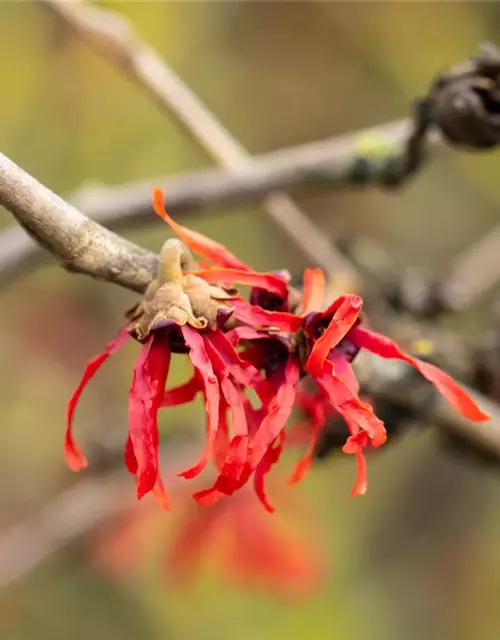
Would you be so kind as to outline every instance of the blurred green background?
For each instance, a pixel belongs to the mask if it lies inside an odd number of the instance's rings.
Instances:
[[[336,458],[318,467],[297,491],[313,504],[328,548],[326,584],[305,602],[290,602],[265,592],[248,592],[204,572],[189,590],[171,585],[159,562],[116,580],[89,560],[89,541],[82,540],[59,552],[3,592],[0,601],[0,636],[8,640],[113,638],[270,640],[281,634],[291,639],[496,639],[500,637],[500,567],[498,479],[494,472],[453,459],[437,449],[431,433],[414,433],[369,462],[370,488],[366,498],[351,500],[348,495],[354,473],[353,460]],[[111,2],[102,4],[123,13],[253,154],[292,145],[405,116],[412,98],[423,93],[435,72],[471,55],[483,39],[500,42],[500,7],[499,3]],[[119,183],[181,172],[210,165],[210,161],[179,127],[115,70],[89,50],[34,3],[0,3],[0,53],[2,76],[0,139],[3,152],[61,195],[87,182]],[[49,266],[1,291],[0,350],[4,372],[0,380],[0,528],[10,526],[80,479],[65,469],[62,454],[65,405],[86,362],[113,336],[133,295]],[[482,155],[451,153],[430,164],[400,193],[347,189],[301,200],[305,209],[331,236],[360,233],[379,239],[399,263],[441,270],[461,250],[495,224],[500,204],[499,152]],[[298,273],[306,265],[257,206],[194,219],[193,226],[228,244],[235,253],[261,270],[284,267]],[[84,397],[77,417],[77,435],[86,447],[101,440],[121,443],[126,427],[126,396],[135,349],[130,348],[107,365]],[[160,223],[127,236],[156,250],[167,235]],[[480,312],[474,310],[459,321],[466,332],[479,331],[483,323]],[[172,419],[200,427],[197,408],[173,413]],[[13,224],[8,212],[1,211],[2,227]]]

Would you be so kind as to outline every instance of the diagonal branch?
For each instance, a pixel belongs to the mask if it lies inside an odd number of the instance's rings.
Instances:
[[[496,226],[488,232],[464,251],[455,259],[448,275],[441,284],[441,296],[447,306],[452,309],[469,308],[481,297],[500,282],[500,262],[498,254],[500,243],[500,226]]]
[[[256,202],[279,189],[323,190],[354,183],[353,172],[356,165],[365,167],[367,182],[380,182],[385,162],[404,145],[411,131],[411,122],[403,120],[328,139],[254,157],[251,164],[237,174],[222,170],[208,170],[189,173],[178,177],[163,177],[153,181],[143,181],[115,187],[91,186],[81,189],[69,196],[71,201],[91,218],[109,228],[121,229],[158,222],[152,214],[151,201],[152,186],[160,184],[167,193],[169,212],[175,216],[211,212],[230,206]],[[0,234],[0,283],[7,282],[44,262],[49,256],[19,228],[15,227]],[[433,149],[440,147],[439,138],[435,136],[429,139]],[[359,142],[368,139],[378,142],[380,149]]]
[[[248,153],[208,109],[203,103],[161,58],[154,49],[139,39],[131,24],[120,14],[83,2],[62,3],[55,0],[43,0],[44,4],[78,34],[85,42],[132,79],[136,85],[153,97],[160,107],[175,115],[187,130],[218,163],[236,175],[252,167],[252,160]],[[286,193],[275,192],[264,200],[264,208],[281,230],[292,239],[312,264],[317,264],[330,273],[340,273],[357,282],[357,275],[353,267],[333,246],[328,238],[300,209]]]

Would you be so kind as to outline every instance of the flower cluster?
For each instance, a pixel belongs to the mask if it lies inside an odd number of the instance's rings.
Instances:
[[[136,477],[138,499],[151,491],[165,508],[171,507],[161,479],[158,460],[158,412],[164,408],[191,402],[199,392],[203,395],[206,414],[206,444],[195,464],[178,474],[188,480],[199,476],[211,460],[218,471],[213,485],[193,494],[199,504],[211,505],[243,488],[252,478],[257,496],[268,511],[273,511],[265,492],[265,477],[280,458],[286,439],[286,426],[294,408],[304,397],[304,385],[314,381],[310,445],[293,473],[292,481],[300,480],[308,468],[327,413],[336,412],[344,418],[350,433],[342,451],[356,456],[358,472],[352,494],[363,494],[367,487],[364,452],[367,447],[380,447],[386,440],[386,430],[370,405],[359,398],[359,386],[350,363],[362,348],[382,357],[403,360],[419,371],[458,411],[471,420],[482,421],[488,418],[456,382],[435,366],[405,354],[391,339],[362,327],[362,298],[353,294],[340,296],[324,309],[325,279],[321,269],[305,270],[302,296],[290,287],[288,272],[257,273],[221,245],[176,223],[164,210],[164,193],[156,188],[153,198],[154,209],[179,237],[166,242],[161,250],[156,279],[150,284],[142,300],[127,315],[127,323],[116,340],[107,345],[106,351],[91,361],[68,405],[65,453],[69,467],[78,471],[88,463],[72,437],[72,424],[76,405],[83,389],[106,359],[131,337],[143,344],[135,364],[129,396],[129,429],[125,452],[126,467]],[[168,388],[167,381],[172,353],[185,353],[193,365],[193,376],[180,387]],[[235,286],[241,284],[251,287],[247,300]],[[259,401],[252,400],[249,389]]]

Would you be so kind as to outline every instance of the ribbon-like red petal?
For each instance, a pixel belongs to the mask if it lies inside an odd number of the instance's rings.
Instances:
[[[323,364],[331,351],[347,334],[351,330],[359,316],[362,306],[362,300],[360,296],[353,294],[340,297],[343,299],[334,314],[327,328],[323,334],[314,344],[306,364],[306,370],[313,375],[321,374]]]
[[[224,268],[209,268],[211,269],[193,272],[193,274],[212,284],[222,283],[231,284],[236,283],[264,289],[269,292],[274,293],[285,299],[288,297],[288,288],[286,280],[276,274],[268,273],[260,273],[252,271],[238,269]]]
[[[197,375],[194,375],[190,380],[183,384],[165,391],[161,405],[163,407],[171,407],[189,403],[193,401],[196,395],[201,389],[200,381]]]
[[[137,472],[138,468],[138,463],[135,454],[132,441],[129,433],[127,437],[125,448],[124,457],[126,467],[130,474],[135,476]]]
[[[205,409],[207,417],[207,437],[204,449],[198,461],[190,468],[178,474],[178,475],[187,479],[193,478],[200,474],[205,468],[212,453],[214,440],[217,432],[219,417],[219,402],[220,398],[219,387],[219,383],[213,369],[212,363],[207,353],[205,346],[205,341],[203,335],[193,328],[188,325],[183,325],[181,329],[184,340],[189,349],[189,358],[199,373],[203,384],[205,399]]]
[[[349,436],[342,450],[345,454],[355,454],[357,466],[357,470],[355,483],[351,491],[351,497],[365,494],[367,490],[367,469],[366,460],[364,454],[364,449],[369,445],[369,438],[367,432],[359,432],[358,434]]]
[[[322,374],[316,377],[316,380],[321,389],[328,394],[333,406],[344,418],[352,434],[355,435],[360,431],[366,431],[370,438],[371,443],[374,447],[378,447],[385,443],[387,436],[384,425],[374,413],[370,405],[363,403],[343,379],[336,374],[333,363],[328,360],[324,362]]]
[[[235,381],[242,385],[254,388],[263,381],[263,377],[258,369],[249,361],[242,359],[231,342],[223,332],[219,331],[214,331],[207,336],[208,339],[222,358],[229,373]]]
[[[303,288],[301,308],[301,315],[304,316],[311,312],[321,310],[323,304],[325,292],[325,277],[324,272],[320,269],[306,269],[303,278]]]
[[[257,466],[254,475],[254,485],[255,493],[266,511],[274,514],[275,508],[270,504],[265,487],[265,478],[272,468],[279,460],[284,447],[285,435],[284,431],[282,429],[275,443],[270,446]]]
[[[490,416],[482,411],[468,393],[452,378],[434,365],[408,355],[403,352],[394,341],[382,335],[356,326],[350,335],[352,342],[358,346],[384,358],[402,360],[410,365],[435,386],[435,387],[452,406],[463,415],[472,421],[483,421],[488,420]]]
[[[153,207],[157,215],[165,221],[179,238],[189,249],[195,253],[219,266],[238,269],[245,271],[250,269],[245,263],[240,260],[221,244],[208,238],[200,233],[189,229],[175,222],[171,216],[166,212],[164,204],[165,200],[165,192],[159,188],[155,188],[153,194]]]
[[[256,305],[251,305],[246,302],[235,300],[231,303],[235,310],[233,317],[249,325],[254,328],[273,329],[288,333],[295,333],[302,327],[302,318],[287,312],[267,311]]]
[[[289,358],[284,370],[273,376],[275,380],[270,380],[276,390],[266,409],[266,413],[250,443],[250,463],[252,468],[256,468],[266,452],[282,431],[291,413],[295,397],[295,387],[300,378],[300,364],[296,358]]]
[[[159,473],[158,452],[158,434],[157,415],[163,396],[170,363],[171,352],[167,334],[153,333],[149,339],[143,346],[134,366],[133,379],[129,394],[129,434],[137,464],[137,496],[140,500],[145,494],[152,491],[160,504],[166,508],[170,507]]]
[[[319,435],[325,424],[325,412],[321,397],[317,393],[315,405],[311,409],[308,425],[310,430],[309,442],[307,450],[300,460],[297,463],[289,479],[290,485],[300,482],[304,477],[312,464],[314,453]]]
[[[240,479],[247,463],[248,445],[248,429],[244,403],[245,399],[244,391],[244,384],[240,389],[231,378],[231,374],[235,369],[234,357],[240,359],[233,347],[219,331],[207,335],[206,342],[206,349],[218,378],[223,396],[224,405],[228,407],[232,416],[232,428],[233,436],[227,449],[227,454],[220,468],[219,475],[212,489],[229,494],[239,487]],[[229,347],[229,352],[225,354],[229,359],[229,364],[217,348],[218,344],[224,348]],[[244,365],[249,364],[242,361]]]
[[[123,328],[116,339],[107,344],[104,352],[92,359],[87,365],[78,386],[69,401],[67,407],[66,433],[65,434],[64,451],[66,462],[69,468],[74,471],[78,471],[87,466],[87,461],[74,439],[72,433],[72,427],[74,415],[78,402],[83,391],[88,383],[93,377],[104,362],[120,348],[130,337],[127,330]]]
[[[267,338],[268,336],[266,333],[260,332],[248,326],[238,326],[224,334],[234,347],[238,346],[242,341],[249,341],[263,339]]]
[[[230,441],[228,420],[227,419],[227,406],[223,398],[221,399],[219,407],[219,420],[218,429],[214,440],[213,449],[213,459],[215,467],[219,472],[222,467],[228,453],[229,445]]]

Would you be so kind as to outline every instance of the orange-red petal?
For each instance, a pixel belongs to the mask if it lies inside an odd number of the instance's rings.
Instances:
[[[211,261],[218,266],[245,270],[250,269],[245,263],[240,260],[221,244],[208,238],[200,233],[189,229],[175,222],[171,216],[165,211],[165,192],[159,188],[155,188],[153,194],[153,207],[157,215],[165,221],[179,238],[189,249],[203,258]]]
[[[193,274],[212,284],[217,283],[231,284],[236,283],[264,289],[270,293],[274,293],[285,299],[288,297],[288,288],[286,280],[276,274],[270,273],[260,273],[253,271],[230,268],[210,268],[210,269],[193,272]]]
[[[161,406],[164,407],[170,407],[185,404],[193,401],[196,395],[201,389],[200,381],[197,375],[194,375],[190,380],[183,384],[173,388],[165,390]]]
[[[267,311],[256,305],[251,305],[244,301],[232,301],[232,305],[235,310],[233,317],[249,325],[255,329],[273,329],[288,333],[295,333],[302,327],[302,318],[287,312]]]
[[[280,434],[283,429],[291,413],[295,398],[295,388],[300,378],[300,363],[294,358],[290,358],[287,363],[281,379],[277,385],[275,394],[266,408],[266,414],[258,428],[250,443],[250,463],[252,468],[256,468],[268,449]]]
[[[301,315],[304,316],[313,311],[320,311],[323,304],[325,292],[325,276],[323,270],[319,269],[306,269],[303,278],[303,288],[301,308]]]
[[[408,355],[403,352],[394,341],[382,335],[356,326],[352,332],[352,341],[358,346],[384,358],[401,360],[409,364],[430,381],[449,403],[453,407],[463,415],[473,421],[483,421],[488,420],[490,416],[481,410],[469,394],[452,378],[434,365]]]
[[[387,436],[385,428],[381,420],[375,415],[371,406],[362,402],[345,381],[336,374],[333,364],[328,359],[324,363],[322,373],[315,378],[318,384],[328,395],[332,404],[345,420],[352,434],[355,435],[360,431],[365,431],[369,435],[372,446],[378,447],[385,443]]]
[[[205,409],[207,417],[207,437],[204,449],[199,459],[193,466],[178,474],[178,475],[187,479],[193,478],[200,474],[205,468],[212,453],[214,440],[217,432],[219,417],[219,402],[220,398],[219,383],[213,369],[212,363],[207,353],[203,335],[193,328],[188,325],[183,325],[181,329],[184,340],[189,349],[189,358],[199,373],[201,379],[203,384],[205,399]]]
[[[156,494],[161,493],[162,488],[158,465],[158,435],[157,414],[163,395],[169,367],[171,353],[168,338],[160,334],[152,334],[148,341],[144,344],[134,365],[133,379],[129,394],[129,434],[137,464],[136,480],[137,484],[137,496],[140,500],[145,494],[152,491],[156,488]]]
[[[306,370],[313,375],[320,374],[324,363],[330,352],[347,334],[355,324],[361,311],[362,305],[362,298],[354,294],[350,294],[342,297],[343,299],[325,331],[314,344],[306,364]]]
[[[74,471],[78,471],[88,466],[87,460],[73,438],[72,431],[72,425],[76,408],[81,395],[86,386],[106,360],[118,350],[130,337],[129,333],[123,328],[116,339],[107,344],[104,352],[92,359],[87,365],[78,386],[70,399],[67,406],[67,412],[66,429],[64,447],[64,451],[66,462],[69,468]]]
[[[270,513],[274,513],[275,509],[270,503],[265,486],[265,478],[272,468],[279,460],[284,446],[285,434],[282,429],[275,443],[270,446],[257,466],[254,473],[254,485],[255,493],[266,511]]]
[[[364,454],[364,450],[369,443],[368,435],[364,432],[360,432],[359,434],[349,436],[342,450],[344,453],[351,454],[355,454],[356,458],[357,470],[355,483],[351,491],[351,497],[355,497],[357,495],[363,495],[366,493],[368,485],[367,480],[367,469],[366,460]]]
[[[303,456],[297,463],[288,481],[290,485],[300,482],[304,477],[308,471],[312,463],[315,450],[319,435],[325,424],[325,416],[324,409],[319,398],[317,398],[317,401],[312,410],[310,419],[308,424],[310,431],[308,448]]]

